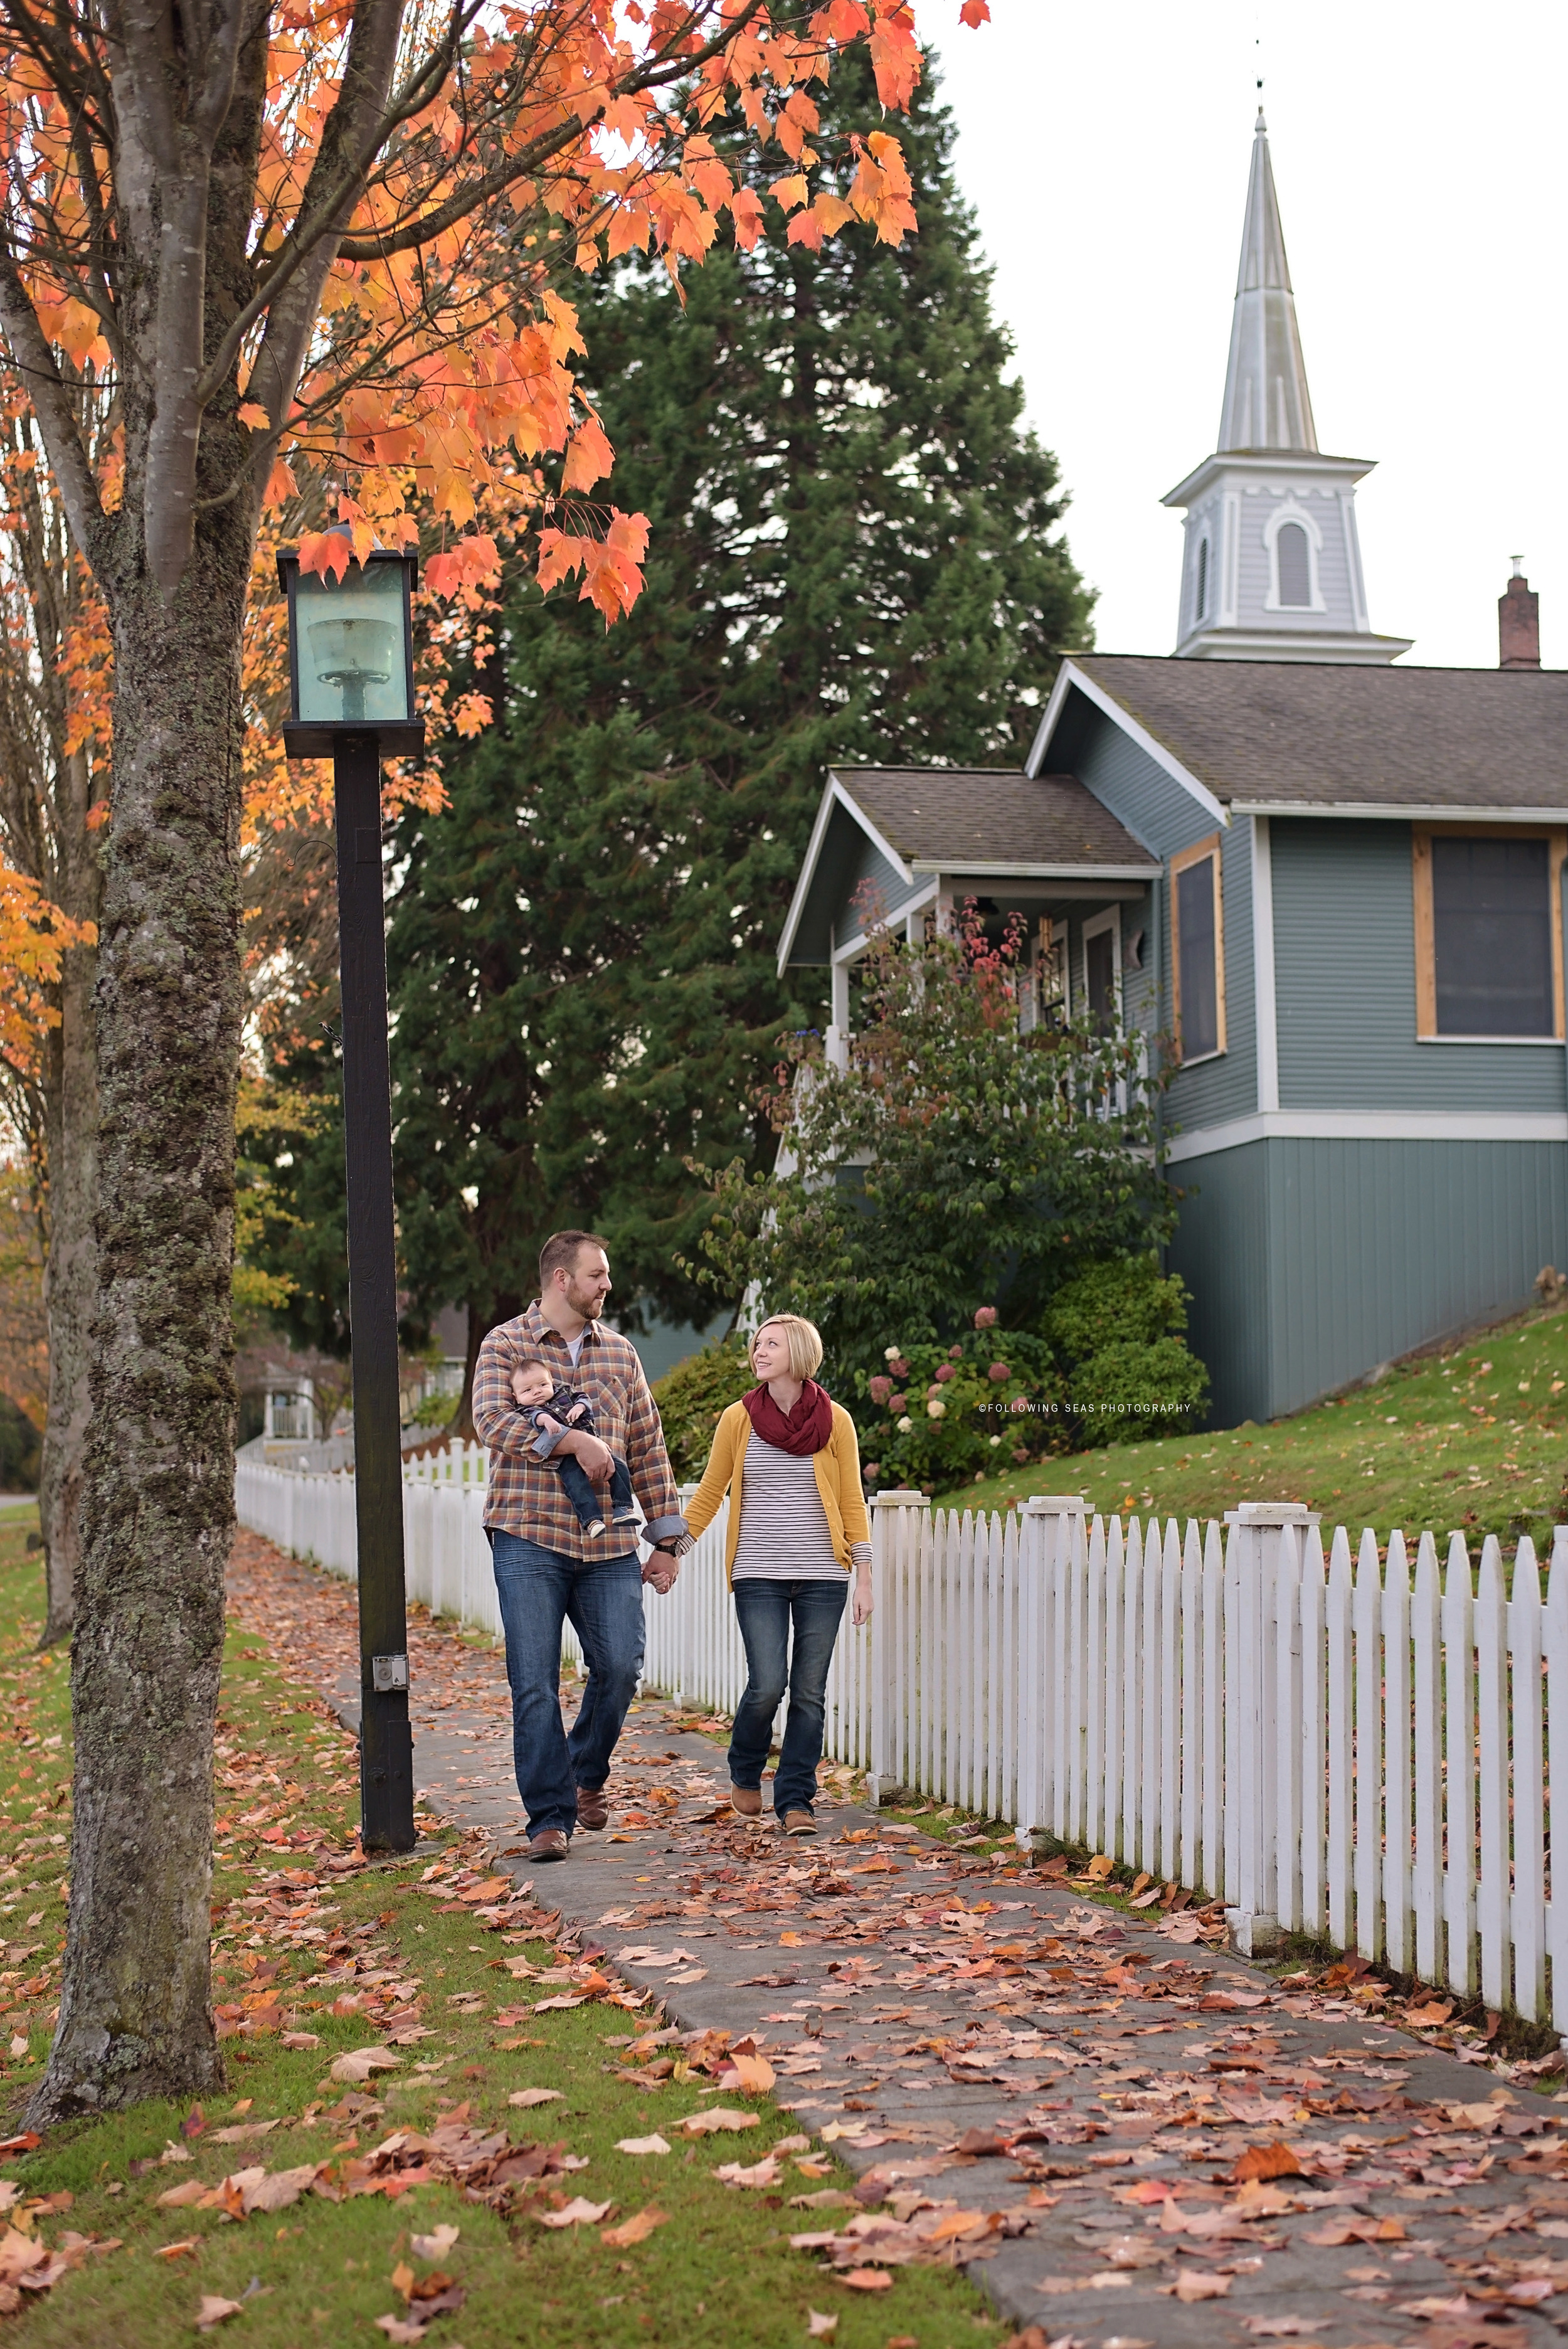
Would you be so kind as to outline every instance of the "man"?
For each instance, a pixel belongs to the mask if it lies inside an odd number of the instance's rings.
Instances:
[[[595,1234],[571,1230],[552,1235],[540,1254],[540,1300],[485,1336],[476,1364],[473,1392],[474,1425],[491,1454],[484,1520],[492,1548],[512,1702],[515,1775],[528,1820],[531,1862],[564,1860],[574,1828],[601,1829],[607,1826],[609,1764],[640,1676],[644,1652],[643,1583],[667,1594],[689,1540],[657,1413],[636,1351],[625,1338],[599,1327],[611,1280],[604,1244]],[[525,1356],[542,1358],[563,1384],[590,1398],[595,1433],[568,1429],[553,1446],[554,1456],[573,1455],[595,1485],[608,1480],[617,1454],[627,1463],[652,1554],[641,1568],[634,1547],[614,1554],[614,1537],[586,1535],[551,1461],[535,1456],[536,1432],[514,1400],[511,1375]],[[572,1621],[589,1671],[586,1688],[570,1738],[561,1725],[559,1675],[563,1620]]]

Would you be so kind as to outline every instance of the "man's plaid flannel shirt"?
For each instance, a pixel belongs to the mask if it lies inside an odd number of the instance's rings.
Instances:
[[[490,1330],[481,1344],[474,1375],[473,1416],[478,1434],[491,1452],[483,1522],[576,1559],[593,1562],[615,1553],[612,1537],[584,1535],[552,1461],[539,1459],[531,1450],[536,1433],[516,1406],[511,1385],[512,1373],[526,1353],[539,1354],[550,1366],[558,1384],[579,1389],[591,1401],[595,1433],[627,1464],[634,1494],[647,1518],[641,1537],[683,1549],[690,1543],[655,1407],[636,1350],[625,1338],[592,1321],[586,1326],[575,1369],[564,1339],[544,1319],[535,1300],[521,1315]]]

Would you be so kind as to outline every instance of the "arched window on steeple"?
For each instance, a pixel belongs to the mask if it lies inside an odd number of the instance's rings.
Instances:
[[[1201,623],[1207,616],[1209,558],[1209,542],[1205,535],[1198,543],[1194,618]]]
[[[1273,511],[1263,530],[1264,543],[1271,563],[1265,609],[1273,613],[1284,610],[1322,612],[1325,608],[1318,571],[1324,539],[1317,519],[1305,505],[1289,497]]]
[[[1284,524],[1278,533],[1276,545],[1280,605],[1288,608],[1310,608],[1312,601],[1310,552],[1305,532],[1299,523],[1290,522]]]

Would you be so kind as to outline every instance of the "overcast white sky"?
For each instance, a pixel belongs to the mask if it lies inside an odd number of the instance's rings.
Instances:
[[[1058,457],[1072,502],[1067,528],[1077,562],[1101,595],[1095,627],[1101,650],[1169,653],[1174,636],[1181,523],[1158,500],[1215,445],[1259,71],[1321,448],[1378,461],[1357,495],[1372,625],[1417,640],[1407,662],[1496,666],[1496,604],[1516,550],[1541,596],[1543,659],[1568,667],[1568,492],[1563,480],[1568,326],[1564,270],[1568,16],[1560,0],[1512,0],[1503,8],[1439,0],[1327,0],[1286,8],[1276,0],[1132,0],[1084,9],[1056,0],[992,0],[994,23],[974,34],[957,26],[957,0],[915,0],[923,36],[939,49],[946,95],[961,127],[957,170],[995,272],[995,304],[1014,335],[1031,419]]]

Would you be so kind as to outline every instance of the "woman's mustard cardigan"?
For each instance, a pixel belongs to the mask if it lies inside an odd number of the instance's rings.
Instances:
[[[856,1431],[849,1412],[832,1402],[832,1431],[827,1444],[811,1456],[817,1485],[824,1507],[836,1559],[849,1572],[851,1543],[870,1542],[870,1528],[861,1483]],[[699,1536],[714,1519],[727,1491],[730,1505],[726,1544],[726,1577],[731,1587],[741,1520],[743,1464],[752,1428],[745,1404],[738,1402],[723,1412],[717,1427],[710,1455],[696,1493],[685,1512],[691,1535]]]

